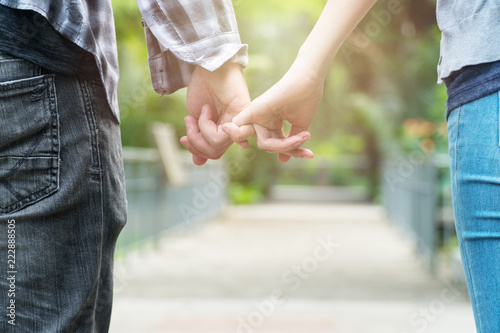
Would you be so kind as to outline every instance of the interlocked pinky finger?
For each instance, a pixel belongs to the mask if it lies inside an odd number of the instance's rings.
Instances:
[[[291,157],[306,159],[310,159],[314,157],[314,153],[308,149],[304,148],[298,148],[300,149],[296,149],[285,152],[280,152],[279,155],[279,160],[284,163],[290,160]]]

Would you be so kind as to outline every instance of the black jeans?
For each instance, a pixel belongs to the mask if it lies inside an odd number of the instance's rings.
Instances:
[[[113,258],[116,239],[126,220],[126,204],[119,124],[109,108],[103,87],[97,82],[85,82],[78,79],[47,73],[33,63],[0,52],[0,271],[5,278],[0,279],[0,305],[1,311],[0,332],[107,332],[111,315]]]

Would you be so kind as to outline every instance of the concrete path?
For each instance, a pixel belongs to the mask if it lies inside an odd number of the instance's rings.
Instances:
[[[372,205],[275,203],[250,206],[229,207],[225,215],[220,220],[207,223],[193,230],[164,237],[156,250],[144,251],[129,257],[116,265],[114,309],[110,333],[357,333],[475,333],[471,309],[465,289],[453,286],[442,279],[434,278],[427,273],[425,265],[418,260],[409,241],[385,220],[381,208]]]

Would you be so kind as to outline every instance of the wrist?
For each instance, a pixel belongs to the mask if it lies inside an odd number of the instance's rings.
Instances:
[[[313,83],[320,84],[322,85],[324,83],[330,64],[320,60],[316,58],[314,52],[302,46],[294,62],[291,67],[291,70],[297,72],[302,77]]]

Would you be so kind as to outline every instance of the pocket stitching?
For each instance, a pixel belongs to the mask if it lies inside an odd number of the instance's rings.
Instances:
[[[460,129],[461,125],[460,123],[461,119],[461,115],[462,107],[461,105],[456,111],[458,112],[457,119],[457,135],[455,141],[455,173],[459,172],[458,171],[458,149],[460,133]]]
[[[500,148],[500,91],[497,92],[497,93],[499,104],[498,109],[498,113],[497,113],[499,117],[498,125],[498,129],[497,133],[499,138],[498,145]]]
[[[93,105],[92,100],[92,94],[90,90],[91,88],[84,80],[80,83],[85,106],[85,114],[90,137],[91,155],[91,168],[99,173],[100,173],[100,159],[99,155],[98,134],[98,129],[94,113]]]
[[[6,206],[0,208],[0,213],[10,213],[14,212],[19,209],[27,206],[27,205],[35,203],[53,193],[58,189],[58,185],[54,184],[54,178],[51,173],[51,183],[45,187],[39,190],[19,199],[18,196],[13,193],[18,199],[16,202]],[[5,185],[5,181],[1,183]],[[11,187],[10,183],[6,183],[10,186]]]
[[[47,95],[43,103],[43,107],[47,108],[50,114],[50,119],[45,127],[39,131],[34,143],[25,152],[22,156],[16,157],[20,159],[8,173],[0,179],[0,183],[4,185],[6,189],[16,197],[17,201],[0,207],[0,214],[12,213],[37,202],[56,192],[59,188],[59,169],[60,151],[59,128],[59,121],[55,88],[54,75],[45,75],[42,81],[45,86]],[[35,191],[24,196],[20,195],[14,188],[7,179],[20,169],[23,164],[29,159],[34,157],[33,153],[36,147],[40,144],[44,131],[47,131],[47,137],[52,147],[52,151],[53,155],[47,156],[36,156],[36,159],[48,159],[48,168],[43,174],[46,178],[49,184],[40,189],[35,189]],[[21,85],[16,84],[13,88],[20,88]],[[27,82],[22,82],[22,86],[26,87]],[[35,87],[41,85],[38,82]]]

